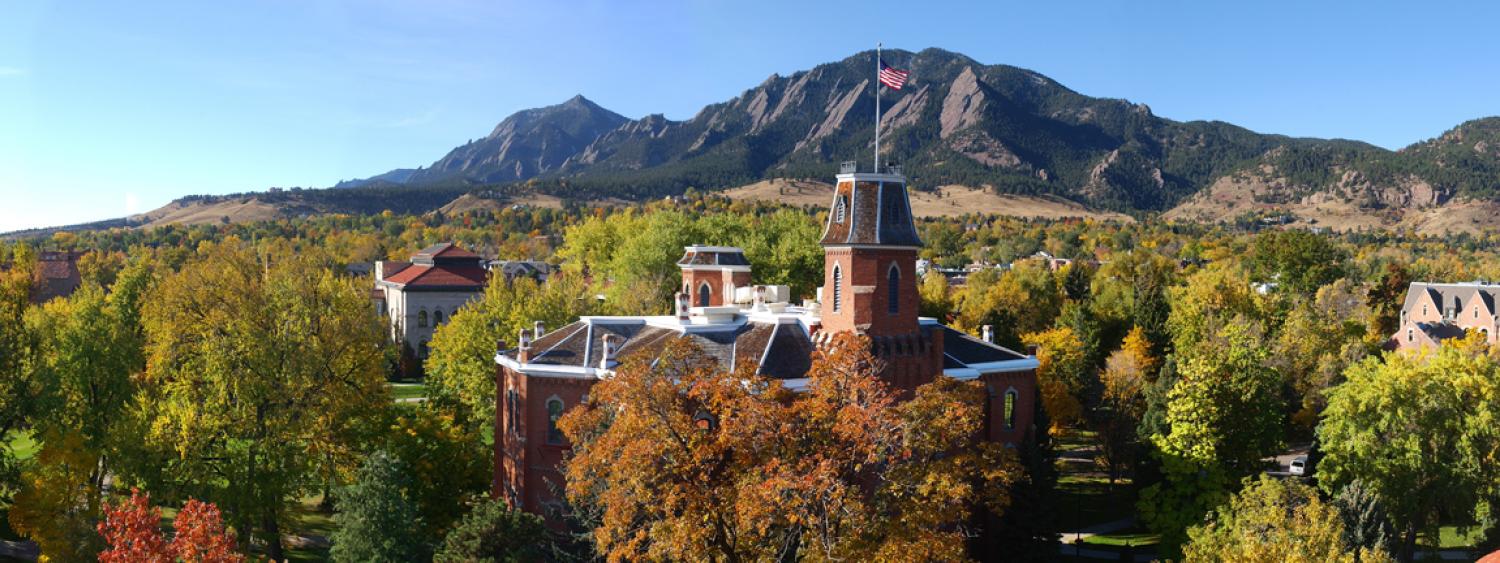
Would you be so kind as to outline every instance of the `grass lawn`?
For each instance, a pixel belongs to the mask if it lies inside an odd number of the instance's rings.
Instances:
[[[390,383],[389,385],[394,399],[399,400],[426,397],[426,388],[424,383],[416,382],[418,383]]]
[[[6,436],[6,440],[15,454],[17,459],[21,461],[27,460],[34,456],[39,447],[37,442],[33,438],[30,432],[17,431],[13,431]]]
[[[321,536],[325,538],[329,537],[335,529],[335,525],[332,514],[323,512],[318,508],[320,497],[313,496],[303,499],[301,503],[291,509],[292,522],[289,527],[291,532],[307,536]],[[288,545],[285,549],[285,555],[289,561],[329,561],[329,550],[325,548],[294,548]]]
[[[1123,547],[1129,545],[1137,547],[1154,546],[1161,540],[1159,534],[1137,527],[1122,531],[1086,537],[1083,543],[1093,546],[1112,546]]]
[[[1134,500],[1130,494],[1128,481],[1117,481],[1112,490],[1106,477],[1083,474],[1064,474],[1059,477],[1057,488],[1057,503],[1056,508],[1060,523],[1065,531],[1085,528],[1130,517],[1134,510]]]
[[[1424,549],[1456,549],[1471,548],[1481,540],[1483,535],[1483,530],[1476,526],[1463,531],[1468,533],[1462,533],[1459,527],[1448,525],[1440,527],[1440,531],[1438,544],[1434,546],[1430,536],[1422,535],[1418,537],[1418,545]]]

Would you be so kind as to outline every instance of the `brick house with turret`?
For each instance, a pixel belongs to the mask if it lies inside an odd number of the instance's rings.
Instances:
[[[1035,435],[1033,416],[1038,403],[1035,375],[1037,359],[940,324],[936,319],[919,317],[917,256],[922,244],[912,219],[905,178],[896,170],[863,174],[847,164],[837,182],[821,244],[825,253],[824,282],[815,299],[793,305],[788,287],[753,285],[753,267],[738,247],[688,246],[678,264],[683,276],[674,316],[588,317],[550,331],[539,325],[521,334],[516,347],[496,352],[496,407],[493,494],[529,512],[544,513],[558,501],[563,482],[559,468],[570,446],[555,424],[564,411],[582,402],[592,386],[629,358],[656,358],[670,341],[690,340],[729,370],[741,361],[754,361],[759,375],[780,380],[787,389],[805,389],[813,351],[836,333],[851,332],[866,335],[885,368],[880,377],[906,392],[941,376],[980,383],[988,391],[987,421],[981,438],[1017,446]]]

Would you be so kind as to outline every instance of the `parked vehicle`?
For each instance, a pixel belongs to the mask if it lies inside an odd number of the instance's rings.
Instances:
[[[1289,474],[1296,476],[1304,476],[1306,473],[1307,456],[1304,455],[1295,457],[1290,463],[1289,468]]]

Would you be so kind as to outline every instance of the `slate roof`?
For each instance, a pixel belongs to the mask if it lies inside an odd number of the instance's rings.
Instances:
[[[532,355],[525,366],[581,368],[599,368],[603,355],[603,334],[614,336],[617,362],[642,357],[655,361],[671,341],[690,340],[727,370],[742,362],[751,362],[757,366],[757,373],[774,379],[792,380],[806,377],[810,368],[815,345],[802,316],[790,314],[782,316],[740,316],[737,321],[714,325],[677,325],[673,317],[588,317],[547,333],[531,343]],[[1010,371],[1030,368],[1022,364],[1031,358],[928,320],[922,323],[922,332],[942,331],[944,338],[944,370],[961,370],[971,376],[979,372]],[[515,350],[502,353],[511,360],[515,360]]]
[[[861,179],[856,174],[853,181],[841,179],[836,189],[833,205],[821,244],[826,246],[850,244],[904,246],[923,246],[913,222],[906,186],[903,182],[884,179]],[[839,221],[839,208],[844,205],[843,221]]]
[[[730,247],[711,247],[691,246],[686,248],[684,256],[676,263],[680,266],[749,266],[750,264],[742,249]]]
[[[1453,308],[1457,299],[1458,309],[1463,309],[1476,298],[1481,299],[1491,313],[1496,311],[1495,304],[1500,295],[1500,284],[1483,282],[1443,283],[1411,282],[1402,308],[1404,312],[1410,313],[1423,295],[1430,297],[1442,313]]]

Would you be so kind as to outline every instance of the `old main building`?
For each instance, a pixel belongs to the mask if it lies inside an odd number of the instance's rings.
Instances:
[[[1032,435],[1036,402],[1035,359],[918,316],[916,260],[921,243],[913,223],[904,176],[898,170],[861,174],[848,165],[839,176],[822,242],[825,253],[825,278],[816,300],[793,306],[786,286],[753,286],[751,265],[737,247],[688,246],[680,262],[682,285],[675,316],[586,317],[550,332],[523,333],[516,349],[497,352],[494,493],[529,511],[543,514],[563,484],[558,468],[569,446],[555,423],[566,410],[581,402],[593,385],[629,357],[656,358],[672,340],[690,339],[730,370],[740,361],[754,361],[760,375],[781,380],[788,389],[805,388],[813,351],[832,334],[849,331],[867,335],[886,366],[880,377],[907,391],[941,376],[982,382],[989,395],[984,439],[1016,445]]]

